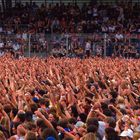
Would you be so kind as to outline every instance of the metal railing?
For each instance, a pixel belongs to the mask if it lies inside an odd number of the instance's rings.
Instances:
[[[0,52],[3,53],[9,51],[13,52],[17,52],[27,57],[31,57],[35,56],[44,57],[51,56],[60,57],[64,56],[71,57],[82,57],[86,55],[86,45],[87,41],[90,41],[90,47],[91,45],[90,51],[90,55],[93,56],[97,56],[95,55],[102,56],[112,56],[112,55],[125,57],[127,55],[135,55],[139,56],[140,54],[140,33],[133,33],[128,36],[129,35],[121,35],[124,37],[118,40],[116,34],[110,33],[112,34],[104,33],[83,34],[43,34],[45,33],[39,34],[29,34],[25,33],[21,34],[22,33],[14,34],[9,34],[11,35],[1,33],[0,36]]]

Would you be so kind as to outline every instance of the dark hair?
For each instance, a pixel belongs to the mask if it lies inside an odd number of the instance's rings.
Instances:
[[[98,80],[98,84],[101,88],[102,89],[106,89],[106,87],[103,82],[99,81]]]
[[[108,105],[106,103],[102,102],[101,101],[101,106],[102,110],[108,109]]]
[[[44,140],[48,138],[49,137],[53,137],[57,140],[59,140],[59,138],[55,130],[51,128],[46,128],[46,129],[42,131],[41,136],[43,139]]]
[[[37,127],[41,128],[41,130],[44,130],[46,127],[47,129],[47,127],[43,120],[41,119],[37,119],[36,123]]]
[[[120,111],[123,115],[126,115],[127,114],[126,110],[121,108]]]
[[[41,89],[37,92],[42,96],[48,92],[46,91]]]
[[[62,119],[58,121],[58,125],[64,128],[67,128],[68,126],[68,121],[66,119]]]
[[[50,86],[51,86],[51,84],[47,79],[46,81],[42,81],[42,83],[47,85]]]
[[[71,124],[76,124],[76,119],[75,118],[71,118],[67,121]]]
[[[31,90],[33,91],[30,91],[30,93],[33,97],[35,94],[35,90]]]
[[[113,98],[117,98],[118,94],[116,91],[111,91],[110,93],[112,97]]]
[[[40,106],[41,105],[45,105],[45,99],[44,98],[40,98],[39,101]]]
[[[46,108],[48,108],[50,104],[50,103],[49,99],[45,99],[45,104]]]
[[[107,122],[109,125],[109,127],[114,128],[116,127],[116,122],[114,118],[110,117],[107,118]]]
[[[107,109],[103,110],[103,113],[107,116],[111,117],[113,115],[111,110],[110,109]]]
[[[105,129],[106,135],[106,139],[109,140],[120,140],[119,136],[118,136],[116,131],[114,129],[110,127],[109,127]]]
[[[91,77],[89,77],[87,81],[87,87],[90,89],[94,82],[93,78]]]
[[[114,98],[110,99],[110,103],[115,104],[116,100],[117,99]]]
[[[32,119],[33,113],[31,111],[27,111],[25,114],[25,120],[28,121],[32,121]]]
[[[93,78],[89,76],[88,79],[88,81],[86,82],[93,83],[94,83],[94,79]]]
[[[23,123],[25,120],[25,113],[18,113],[17,116],[17,117],[21,120],[19,121]]]
[[[84,113],[80,113],[79,116],[81,120],[81,121],[85,123],[87,118],[87,115]]]
[[[139,104],[140,102],[140,96],[137,98],[138,102]]]
[[[86,97],[92,98],[96,95],[94,93],[87,93]]]
[[[17,129],[17,127],[22,123],[20,122],[14,122],[13,125],[14,128]]]
[[[92,132],[90,133],[95,133],[99,130],[98,129],[96,125],[89,125],[87,128],[87,132],[89,133]]]
[[[14,115],[14,118],[17,114],[18,112],[18,109],[16,108],[14,108],[11,110],[13,115]]]
[[[63,80],[62,84],[64,88],[66,88],[66,84]]]
[[[72,113],[75,118],[79,117],[78,116],[78,112],[76,106],[77,105],[72,105],[74,106],[71,106]]]
[[[4,110],[7,114],[11,112],[11,108],[12,109],[10,104],[6,104],[5,106],[4,104]]]
[[[87,104],[87,105],[84,106],[85,114],[88,114],[90,112],[91,106]]]
[[[37,111],[38,107],[37,104],[34,103],[30,105],[32,113],[35,113],[33,112]]]
[[[132,109],[135,110],[139,110],[140,108],[138,105],[135,105],[135,107],[134,105]]]
[[[80,92],[80,89],[75,87],[73,90],[74,93],[77,94]]]
[[[51,123],[55,130],[56,128],[57,130],[57,121],[52,121]]]
[[[91,125],[95,125],[98,129],[99,126],[99,123],[97,118],[89,118],[87,121],[87,127]]]

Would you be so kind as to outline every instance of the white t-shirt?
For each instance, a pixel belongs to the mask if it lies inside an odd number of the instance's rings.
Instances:
[[[4,52],[2,51],[0,51],[0,57],[4,55]]]
[[[88,42],[87,41],[85,48],[85,50],[90,50],[91,48],[91,44]]]
[[[27,33],[23,33],[22,36],[23,39],[26,40],[27,40]]]
[[[12,33],[11,29],[10,31],[9,29],[7,32],[8,35],[11,35]]]
[[[40,37],[39,40],[40,43],[43,43],[44,42],[44,38]]]
[[[121,34],[117,34],[115,35],[116,39],[120,40],[123,39],[123,35]]]
[[[12,46],[12,42],[10,41],[6,44],[8,44],[8,46]]]
[[[107,32],[108,30],[108,28],[104,26],[101,27],[102,31],[103,32]]]
[[[96,51],[98,55],[101,55],[102,53],[102,48],[99,46],[98,45]]]
[[[18,135],[14,135],[15,139],[18,140],[24,140],[24,137],[22,136],[19,137]]]
[[[109,30],[110,32],[114,32],[115,30],[115,26],[109,26]]]
[[[15,51],[19,50],[20,46],[19,44],[15,44],[14,43],[13,48]]]
[[[17,34],[16,37],[18,39],[20,39],[22,35],[21,34]]]
[[[93,8],[93,17],[94,17],[98,15],[97,10],[97,8]]]
[[[106,123],[102,121],[99,121],[99,125],[98,132],[101,136],[102,138],[105,134],[105,131]]]
[[[1,49],[4,45],[4,43],[2,42],[0,42],[0,47]]]

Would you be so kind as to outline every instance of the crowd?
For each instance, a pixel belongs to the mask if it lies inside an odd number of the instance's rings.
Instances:
[[[27,5],[17,4],[11,9],[1,13],[0,16],[0,34],[4,35],[0,41],[5,45],[3,45],[6,49],[8,43],[5,40],[12,42],[10,47],[11,47],[13,51],[18,48],[26,48],[28,44],[29,40],[29,33],[32,34],[31,43],[32,52],[37,52],[41,50],[46,52],[46,47],[49,43],[50,37],[45,35],[52,34],[60,34],[60,36],[63,34],[72,34],[72,37],[70,37],[70,44],[72,52],[78,49],[83,49],[84,50],[83,46],[86,47],[81,43],[86,42],[84,38],[83,42],[81,35],[77,38],[75,37],[75,33],[79,34],[84,33],[90,33],[92,34],[87,36],[92,36],[93,33],[97,33],[91,37],[91,42],[93,42],[93,46],[99,46],[99,51],[103,47],[104,34],[99,35],[99,33],[108,33],[108,40],[107,40],[109,48],[109,55],[115,54],[117,57],[121,50],[128,52],[128,54],[130,50],[136,53],[136,44],[131,44],[131,38],[133,33],[137,35],[136,39],[139,39],[140,26],[139,22],[140,18],[139,10],[140,8],[138,3],[133,3],[124,1],[126,2],[119,2],[115,4],[104,4],[100,3],[96,4],[88,3],[90,4],[85,4],[81,7],[75,3],[74,5],[70,3],[67,5],[63,3],[58,4],[43,4],[39,7],[36,3],[25,3]],[[96,42],[103,42],[102,44],[96,44]],[[112,46],[113,42],[115,45],[114,50]],[[126,51],[125,46],[128,46],[128,51]],[[81,47],[77,44],[82,44],[82,48]],[[123,48],[119,51],[117,49],[119,48]],[[59,52],[59,48],[56,50]],[[132,46],[134,46],[132,50]],[[41,35],[44,34],[44,36]],[[50,45],[53,46],[53,44]]]
[[[81,7],[75,3],[74,5],[70,3],[67,5],[63,3],[49,4],[42,4],[40,8],[36,3],[26,3],[26,5],[18,4],[9,11],[5,11],[5,13],[2,13],[0,17],[1,21],[1,32],[6,32],[10,34],[14,32],[19,32],[19,33],[23,32],[23,29],[28,29],[26,30],[30,32],[41,33],[43,32],[48,33],[62,33],[66,32],[71,33],[76,33],[76,32],[80,33],[107,32],[111,32],[115,33],[119,31],[121,33],[127,33],[138,32],[140,31],[139,20],[140,17],[139,12],[139,8],[140,8],[138,3],[124,2],[120,2],[113,4],[104,4],[100,3],[96,4],[89,3],[85,4]]]
[[[0,105],[0,140],[139,140],[140,138],[140,63],[140,59],[107,58],[103,59],[99,57],[84,59],[82,60],[78,58],[56,58],[52,57],[45,59],[35,57],[31,58],[22,58],[18,60],[14,58],[8,53],[1,57],[0,58],[0,96],[1,100]]]

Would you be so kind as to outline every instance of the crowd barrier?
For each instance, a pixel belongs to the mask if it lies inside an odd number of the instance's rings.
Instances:
[[[89,39],[90,41],[91,47],[90,52],[91,50],[91,55],[96,56],[96,55],[105,56],[110,56],[115,55],[119,56],[120,55],[124,56],[131,55],[127,53],[132,53],[137,56],[139,56],[140,54],[140,33],[132,33],[128,35],[127,34],[123,34],[123,38],[119,40],[116,38],[116,34],[112,33],[106,33],[80,34],[47,34],[43,33],[39,34],[29,34],[25,33],[21,34],[22,33],[12,34],[7,34],[1,33],[0,36],[0,41],[3,45],[4,46],[0,45],[0,48],[1,52],[12,51],[16,51],[20,50],[24,56],[30,57],[37,56],[42,57],[46,57],[52,55],[59,56],[78,57],[76,56],[81,57],[85,55],[85,49],[86,43]]]

